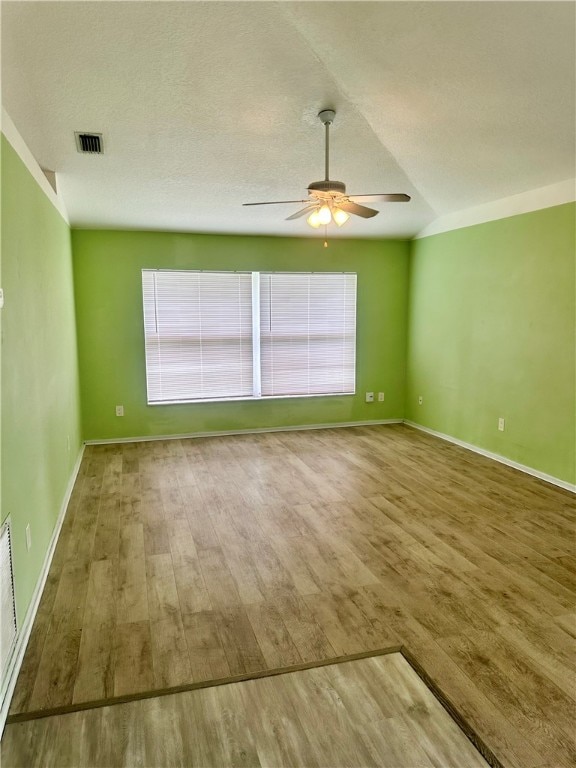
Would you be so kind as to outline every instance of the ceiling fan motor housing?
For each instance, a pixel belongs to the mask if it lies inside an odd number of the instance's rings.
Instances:
[[[310,183],[308,187],[308,192],[321,192],[334,193],[338,195],[346,195],[346,187],[344,183],[339,181],[325,180]]]

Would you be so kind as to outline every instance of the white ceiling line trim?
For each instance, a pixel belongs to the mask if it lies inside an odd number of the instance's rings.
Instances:
[[[445,215],[438,218],[429,224],[412,239],[419,239],[433,235],[492,221],[510,217],[576,201],[576,179],[571,178],[564,181],[498,200]]]
[[[57,195],[51,186],[37,161],[29,149],[3,105],[2,107],[1,120],[1,131],[2,133],[18,155],[41,189],[60,214],[69,226],[69,219],[63,202],[60,196]]]

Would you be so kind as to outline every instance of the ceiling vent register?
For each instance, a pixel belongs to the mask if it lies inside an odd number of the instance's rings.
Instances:
[[[90,154],[103,154],[103,147],[102,134],[96,133],[75,132],[76,144],[78,152]]]

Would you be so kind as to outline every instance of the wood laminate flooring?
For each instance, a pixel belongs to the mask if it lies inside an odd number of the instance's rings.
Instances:
[[[134,766],[223,768],[227,766],[269,766],[399,768],[489,768],[487,763],[403,657],[399,653],[243,682],[235,683],[9,725],[2,747],[3,768],[72,768],[98,766],[110,768],[130,768]]]
[[[11,719],[64,707],[400,645],[409,650],[505,766],[553,768],[575,765],[575,606],[574,495],[404,425],[380,426],[89,446],[73,492],[11,706]]]

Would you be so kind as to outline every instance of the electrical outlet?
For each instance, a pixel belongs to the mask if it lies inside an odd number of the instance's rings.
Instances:
[[[366,392],[365,397],[365,401],[368,403],[374,402],[374,392]]]
[[[27,524],[25,531],[26,543],[26,547],[28,552],[31,548],[32,544],[31,539],[31,535],[30,524]]]
[[[421,394],[418,398],[418,404],[421,405],[423,404],[423,397]]]
[[[498,420],[498,430],[500,431],[504,431],[505,429],[505,419],[501,417]]]
[[[124,415],[124,406],[122,405],[117,405],[116,408],[116,416],[119,417],[123,417]]]
[[[380,402],[384,402],[385,398],[385,393],[383,392],[379,392],[378,395],[378,401]]]

